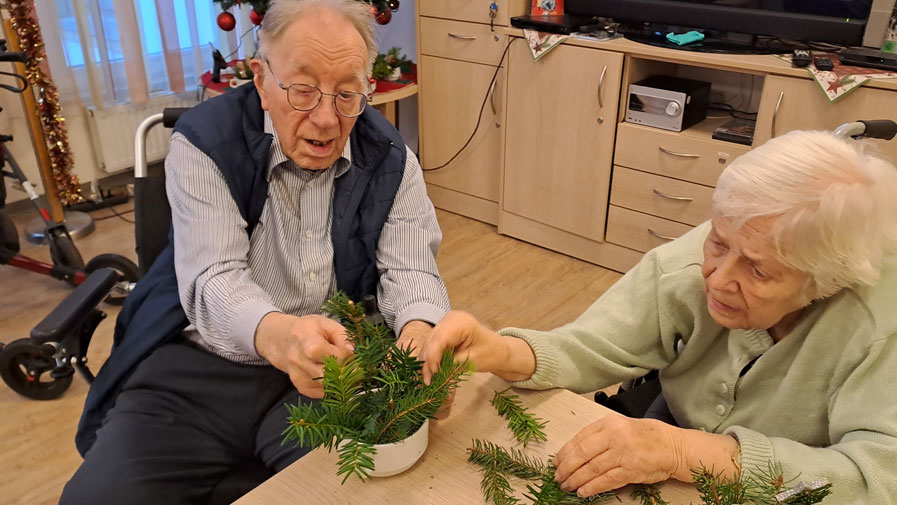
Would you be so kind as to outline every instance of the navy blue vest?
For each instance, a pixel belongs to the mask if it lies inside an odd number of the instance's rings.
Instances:
[[[358,118],[350,137],[352,164],[349,170],[335,181],[333,202],[332,237],[337,287],[356,300],[375,293],[379,278],[376,262],[376,252],[381,231],[390,211],[404,172],[406,153],[403,141],[394,127],[371,107]],[[90,387],[76,436],[76,446],[83,457],[96,440],[96,432],[124,382],[138,363],[156,348],[179,334],[189,324],[180,302],[174,265],[173,242],[160,254],[129,296],[116,322],[112,352]],[[264,132],[264,115],[258,94],[251,83],[222,96],[197,105],[179,119],[175,131],[183,134],[192,144],[212,158],[220,170],[251,234],[261,215],[267,196],[267,168],[272,137]]]

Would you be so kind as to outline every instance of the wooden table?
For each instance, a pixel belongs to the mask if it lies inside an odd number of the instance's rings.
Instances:
[[[390,91],[374,93],[369,104],[379,111],[398,129],[397,101],[417,94],[418,86],[415,82],[401,88]]]
[[[319,449],[302,458],[237,501],[236,505],[350,504],[435,504],[460,505],[485,503],[480,488],[481,475],[477,466],[467,463],[467,449],[474,438],[487,440],[508,448],[517,446],[504,421],[490,404],[494,392],[505,389],[508,384],[490,374],[477,374],[459,387],[450,417],[439,421],[431,421],[428,449],[418,462],[405,473],[385,478],[375,478],[363,483],[354,476],[340,486],[341,477],[336,476],[337,454]],[[583,427],[612,412],[586,398],[565,390],[536,391],[516,390],[522,402],[537,416],[549,421],[546,428],[547,442],[529,445],[525,451],[544,460],[556,452]],[[698,494],[691,485],[670,480],[662,486],[663,497],[672,505],[699,503]],[[630,490],[626,488],[619,493],[623,504],[638,503],[629,497]],[[512,479],[512,484],[518,492],[526,490],[524,482]],[[525,498],[521,503],[531,503]]]

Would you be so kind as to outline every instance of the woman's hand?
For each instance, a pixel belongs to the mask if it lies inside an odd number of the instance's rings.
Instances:
[[[680,428],[652,419],[637,419],[611,414],[586,427],[564,446],[555,457],[556,479],[565,491],[576,491],[579,496],[585,497],[619,488],[632,483],[654,483],[672,478],[686,482],[691,482],[691,469],[702,465],[723,472],[728,478],[738,473],[734,462],[738,445],[733,437]]]
[[[535,372],[535,356],[527,343],[519,338],[502,336],[479,323],[472,315],[461,311],[451,311],[440,322],[419,349],[418,356],[424,363],[422,371],[425,383],[429,383],[440,364],[445,351],[451,351],[457,361],[468,361],[478,372],[491,372],[504,379],[516,381],[528,379]]]

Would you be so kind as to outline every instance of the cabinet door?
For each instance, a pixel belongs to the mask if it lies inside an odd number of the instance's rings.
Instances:
[[[606,218],[614,140],[615,118],[618,104],[623,55],[594,49],[564,45],[555,48],[538,61],[534,61],[529,48],[524,41],[518,41],[511,48],[509,65],[504,187],[502,210],[596,241],[603,241]]]
[[[754,146],[758,146],[770,138],[781,135],[788,131],[798,129],[832,130],[841,124],[861,119],[888,119],[897,120],[897,92],[893,91],[863,87],[854,91],[835,103],[830,103],[818,88],[818,84],[814,80],[776,76],[767,76],[764,84],[754,142]],[[897,142],[891,141],[873,140],[878,150],[893,161],[897,161]]]
[[[421,162],[425,169],[443,165],[464,145],[475,127],[485,96],[486,102],[479,128],[468,146],[447,167],[434,171],[424,172],[426,182],[494,202],[498,202],[501,159],[501,127],[500,118],[502,72],[497,76],[495,87],[489,87],[497,67],[493,66],[421,55],[419,79],[422,91],[421,112]]]

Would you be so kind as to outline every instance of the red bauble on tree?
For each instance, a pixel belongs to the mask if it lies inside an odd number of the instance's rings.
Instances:
[[[234,29],[236,24],[236,20],[234,16],[229,12],[221,12],[217,17],[217,23],[220,29],[226,31],[230,31]]]
[[[382,25],[388,24],[392,17],[392,12],[389,10],[384,10],[379,12],[378,12],[375,18],[377,22]]]
[[[263,15],[259,14],[254,8],[249,14],[249,18],[252,23],[257,26],[261,24],[263,19]]]
[[[399,8],[399,4],[400,6],[399,0],[388,0],[387,4],[390,10],[396,12]]]

